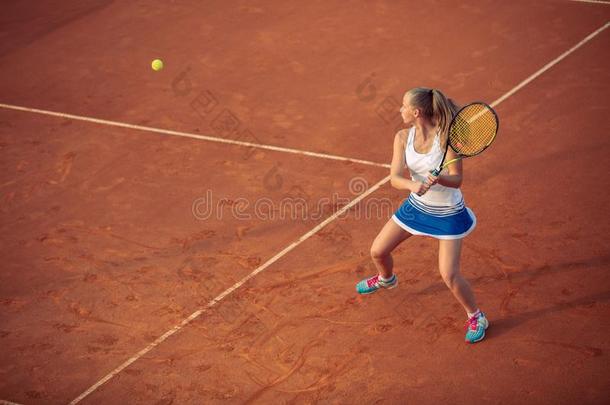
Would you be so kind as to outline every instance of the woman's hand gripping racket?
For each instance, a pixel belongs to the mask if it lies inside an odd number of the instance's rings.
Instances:
[[[441,162],[438,167],[430,172],[433,176],[438,177],[442,170],[447,166],[463,158],[475,156],[483,152],[495,139],[499,126],[498,116],[490,106],[482,102],[474,102],[460,109],[453,119],[448,130],[447,148]],[[449,145],[459,156],[459,157],[444,163]]]

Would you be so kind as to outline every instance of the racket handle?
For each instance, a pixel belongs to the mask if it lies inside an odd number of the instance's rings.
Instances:
[[[449,165],[462,159],[463,158],[459,157],[451,160],[450,161],[445,163],[440,167],[430,171],[430,173],[434,175],[435,177],[439,176],[442,170]]]

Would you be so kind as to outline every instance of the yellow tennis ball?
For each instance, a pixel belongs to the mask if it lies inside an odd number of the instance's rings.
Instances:
[[[151,66],[154,71],[159,71],[163,69],[163,61],[159,59],[156,59],[152,61]]]

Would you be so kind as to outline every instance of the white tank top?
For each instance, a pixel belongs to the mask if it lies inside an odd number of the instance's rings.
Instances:
[[[441,147],[440,140],[440,134],[436,133],[431,150],[427,154],[422,154],[415,151],[414,147],[415,129],[413,125],[408,132],[407,143],[405,153],[405,159],[413,181],[423,182],[427,179],[429,172],[437,167],[440,163],[443,157],[444,151]],[[463,197],[460,189],[447,187],[438,184],[434,184],[423,196],[419,196],[415,193],[411,193],[410,198],[429,206],[433,206],[454,207],[463,205]],[[447,167],[440,174],[448,174]]]

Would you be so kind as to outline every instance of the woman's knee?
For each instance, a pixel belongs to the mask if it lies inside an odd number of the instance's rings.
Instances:
[[[442,269],[440,270],[441,276],[446,285],[451,289],[456,285],[456,283],[460,276],[459,271],[460,270],[456,268],[453,268],[449,269]]]
[[[380,246],[374,243],[371,247],[370,252],[371,257],[375,260],[382,260],[386,257],[390,255],[390,251],[386,248],[382,246]]]

